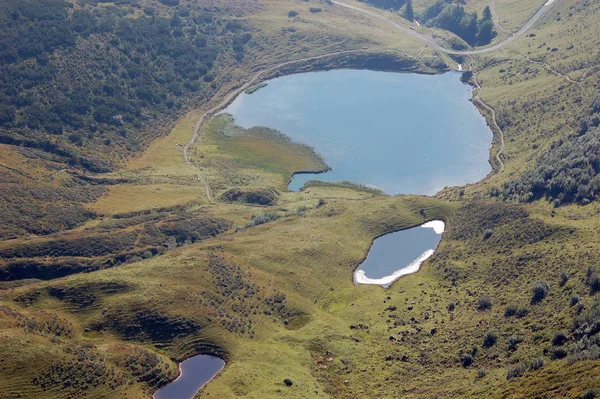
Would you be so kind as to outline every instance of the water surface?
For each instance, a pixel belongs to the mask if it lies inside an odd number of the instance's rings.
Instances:
[[[188,359],[180,364],[180,375],[177,379],[156,392],[153,397],[155,399],[192,399],[199,390],[224,368],[225,362],[221,359],[216,357],[205,355],[200,355]]]
[[[287,76],[269,81],[267,86],[250,95],[243,93],[224,111],[234,116],[238,124],[246,128],[262,125],[280,130],[295,140],[311,145],[322,155],[332,171],[321,175],[301,174],[294,177],[289,189],[297,190],[308,180],[317,179],[329,181],[347,180],[380,188],[389,194],[409,193],[420,194],[433,194],[446,186],[460,185],[481,180],[491,169],[488,161],[492,134],[485,121],[471,101],[471,88],[461,83],[457,72],[431,76],[358,70],[338,70]]]
[[[387,286],[400,277],[418,271],[422,263],[433,254],[441,239],[445,226],[443,221],[432,221],[417,227],[396,232],[377,238],[370,249],[366,258],[355,271],[354,278],[356,284],[373,284]]]

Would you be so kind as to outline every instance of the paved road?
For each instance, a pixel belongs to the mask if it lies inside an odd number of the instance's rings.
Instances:
[[[386,22],[397,30],[401,31],[426,43],[435,49],[446,54],[455,55],[477,55],[489,53],[496,51],[508,45],[526,32],[543,16],[552,9],[554,4],[557,4],[564,0],[550,0],[535,13],[521,28],[521,29],[502,42],[486,48],[468,51],[457,51],[444,48],[427,35],[419,33],[404,26],[396,23],[385,17],[375,12],[341,2],[342,1],[332,0],[334,4],[365,14]]]

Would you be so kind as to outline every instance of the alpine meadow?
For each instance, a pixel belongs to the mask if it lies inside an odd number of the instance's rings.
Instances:
[[[426,399],[600,398],[600,1],[590,0],[49,0],[0,0],[0,399],[387,398]]]

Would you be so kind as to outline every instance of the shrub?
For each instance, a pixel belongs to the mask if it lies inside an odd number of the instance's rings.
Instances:
[[[555,346],[562,346],[567,340],[567,336],[562,332],[557,332],[554,336],[552,340],[552,345]]]
[[[479,369],[477,373],[477,378],[483,378],[487,375],[487,371],[482,369]]]
[[[549,290],[549,286],[548,282],[544,281],[536,281],[533,286],[532,291],[532,303],[538,303],[544,299],[548,294]]]
[[[561,272],[559,280],[559,286],[562,287],[567,283],[569,278],[566,272],[562,271],[564,272]]]
[[[296,11],[292,11],[294,10],[288,12],[288,16],[289,18],[293,18],[299,15],[300,14]]]
[[[581,399],[593,399],[597,397],[598,396],[598,392],[596,389],[592,388],[590,389],[588,389],[582,394]]]
[[[520,364],[509,370],[507,374],[507,380],[510,380],[521,376],[527,369],[527,365],[525,364]]]
[[[518,318],[522,318],[528,315],[529,313],[529,309],[525,306],[521,306],[517,309],[516,316]]]
[[[572,295],[570,299],[570,306],[574,306],[578,304],[580,299],[578,295]]]
[[[461,363],[464,368],[468,368],[473,363],[473,359],[472,355],[468,354],[463,354],[461,357]]]
[[[513,351],[517,349],[517,345],[521,343],[522,343],[523,339],[521,337],[514,335],[513,335],[509,337],[507,341],[508,343],[508,349]]]
[[[478,299],[477,310],[482,311],[490,310],[492,307],[492,300],[490,296],[486,295],[484,296],[483,296]]]
[[[456,304],[455,306],[455,302],[451,301],[448,305],[448,311],[454,311]]]
[[[488,348],[496,344],[497,340],[497,336],[496,334],[492,332],[489,332],[485,334],[483,340],[483,346],[486,348]]]
[[[529,366],[530,370],[537,370],[543,367],[545,364],[544,360],[541,358],[536,358],[531,361]]]
[[[473,72],[471,71],[464,71],[461,75],[460,79],[463,83],[467,83],[471,80],[473,76]]]
[[[483,239],[486,240],[492,237],[493,233],[494,232],[490,229],[486,229],[488,230],[485,230],[484,234]]]
[[[600,192],[600,188],[597,184],[600,170],[596,165],[598,157],[597,147],[600,142],[600,128],[594,127],[581,136],[558,140],[552,144],[547,152],[538,157],[536,164],[532,169],[522,175],[517,179],[504,185],[503,197],[530,202],[545,197],[557,206],[573,202],[577,202],[583,204],[595,200]]]
[[[551,358],[555,360],[558,359],[562,359],[566,357],[568,353],[566,349],[562,347],[552,349]]]
[[[317,13],[322,12],[322,8],[312,7],[308,10],[312,13]]]
[[[284,380],[284,384],[289,387],[291,387],[293,385],[293,381],[291,379],[287,378],[285,379]]]
[[[279,219],[281,216],[275,213],[271,212],[267,212],[267,213],[260,215],[252,215],[251,220],[247,223],[245,227],[247,228],[256,226],[264,224]]]
[[[517,306],[513,304],[509,305],[505,308],[504,316],[507,317],[511,317],[516,315],[517,311]]]
[[[600,291],[600,278],[597,272],[593,272],[595,273],[592,273],[587,282],[590,289],[590,292],[592,295]]]
[[[589,278],[593,275],[591,274],[597,273],[597,267],[595,266],[589,266],[586,272],[586,277],[589,281]]]

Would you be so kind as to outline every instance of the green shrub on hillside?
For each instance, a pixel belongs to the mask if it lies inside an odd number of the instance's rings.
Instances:
[[[537,303],[543,300],[548,294],[550,289],[549,286],[548,282],[544,281],[536,281],[533,286],[532,291],[532,303]]]
[[[561,139],[551,144],[550,149],[537,159],[535,167],[524,174],[516,180],[505,183],[502,190],[491,190],[491,196],[501,196],[505,199],[514,199],[524,202],[530,202],[541,198],[545,198],[556,206],[574,202],[582,204],[586,204],[598,198],[600,191],[600,105],[592,107],[592,116],[583,119],[578,136]]]
[[[445,0],[438,0],[427,8],[421,15],[420,18],[425,25],[435,27],[451,31],[471,45],[484,45],[490,43],[495,36],[494,25],[489,7],[486,7],[482,19],[478,18],[477,13],[467,13],[461,5],[450,3]]]
[[[508,305],[505,309],[504,316],[507,317],[511,317],[516,315],[518,309],[516,305],[512,304],[510,305]]]
[[[490,296],[485,295],[479,298],[477,304],[477,310],[482,311],[490,310],[492,307],[492,300]]]
[[[483,345],[486,349],[487,348],[491,347],[496,344],[497,339],[497,335],[496,334],[492,332],[489,332],[485,334],[483,340]]]
[[[194,10],[173,10],[170,16],[151,11],[137,18],[128,18],[128,10],[117,6],[95,7],[94,3],[77,9],[70,15],[67,2],[62,0],[6,0],[0,10],[0,94],[3,99],[0,109],[0,143],[13,144],[41,149],[60,156],[63,162],[81,166],[97,173],[111,170],[118,155],[139,150],[144,142],[158,134],[154,129],[157,119],[171,116],[186,103],[201,95],[212,91],[212,73],[217,55],[231,51],[240,60],[251,37],[237,21],[237,29],[221,29],[222,20]],[[103,146],[108,141],[112,146],[111,159],[106,155]],[[97,147],[103,159],[91,155]],[[169,5],[175,5],[174,0],[168,0]]]

